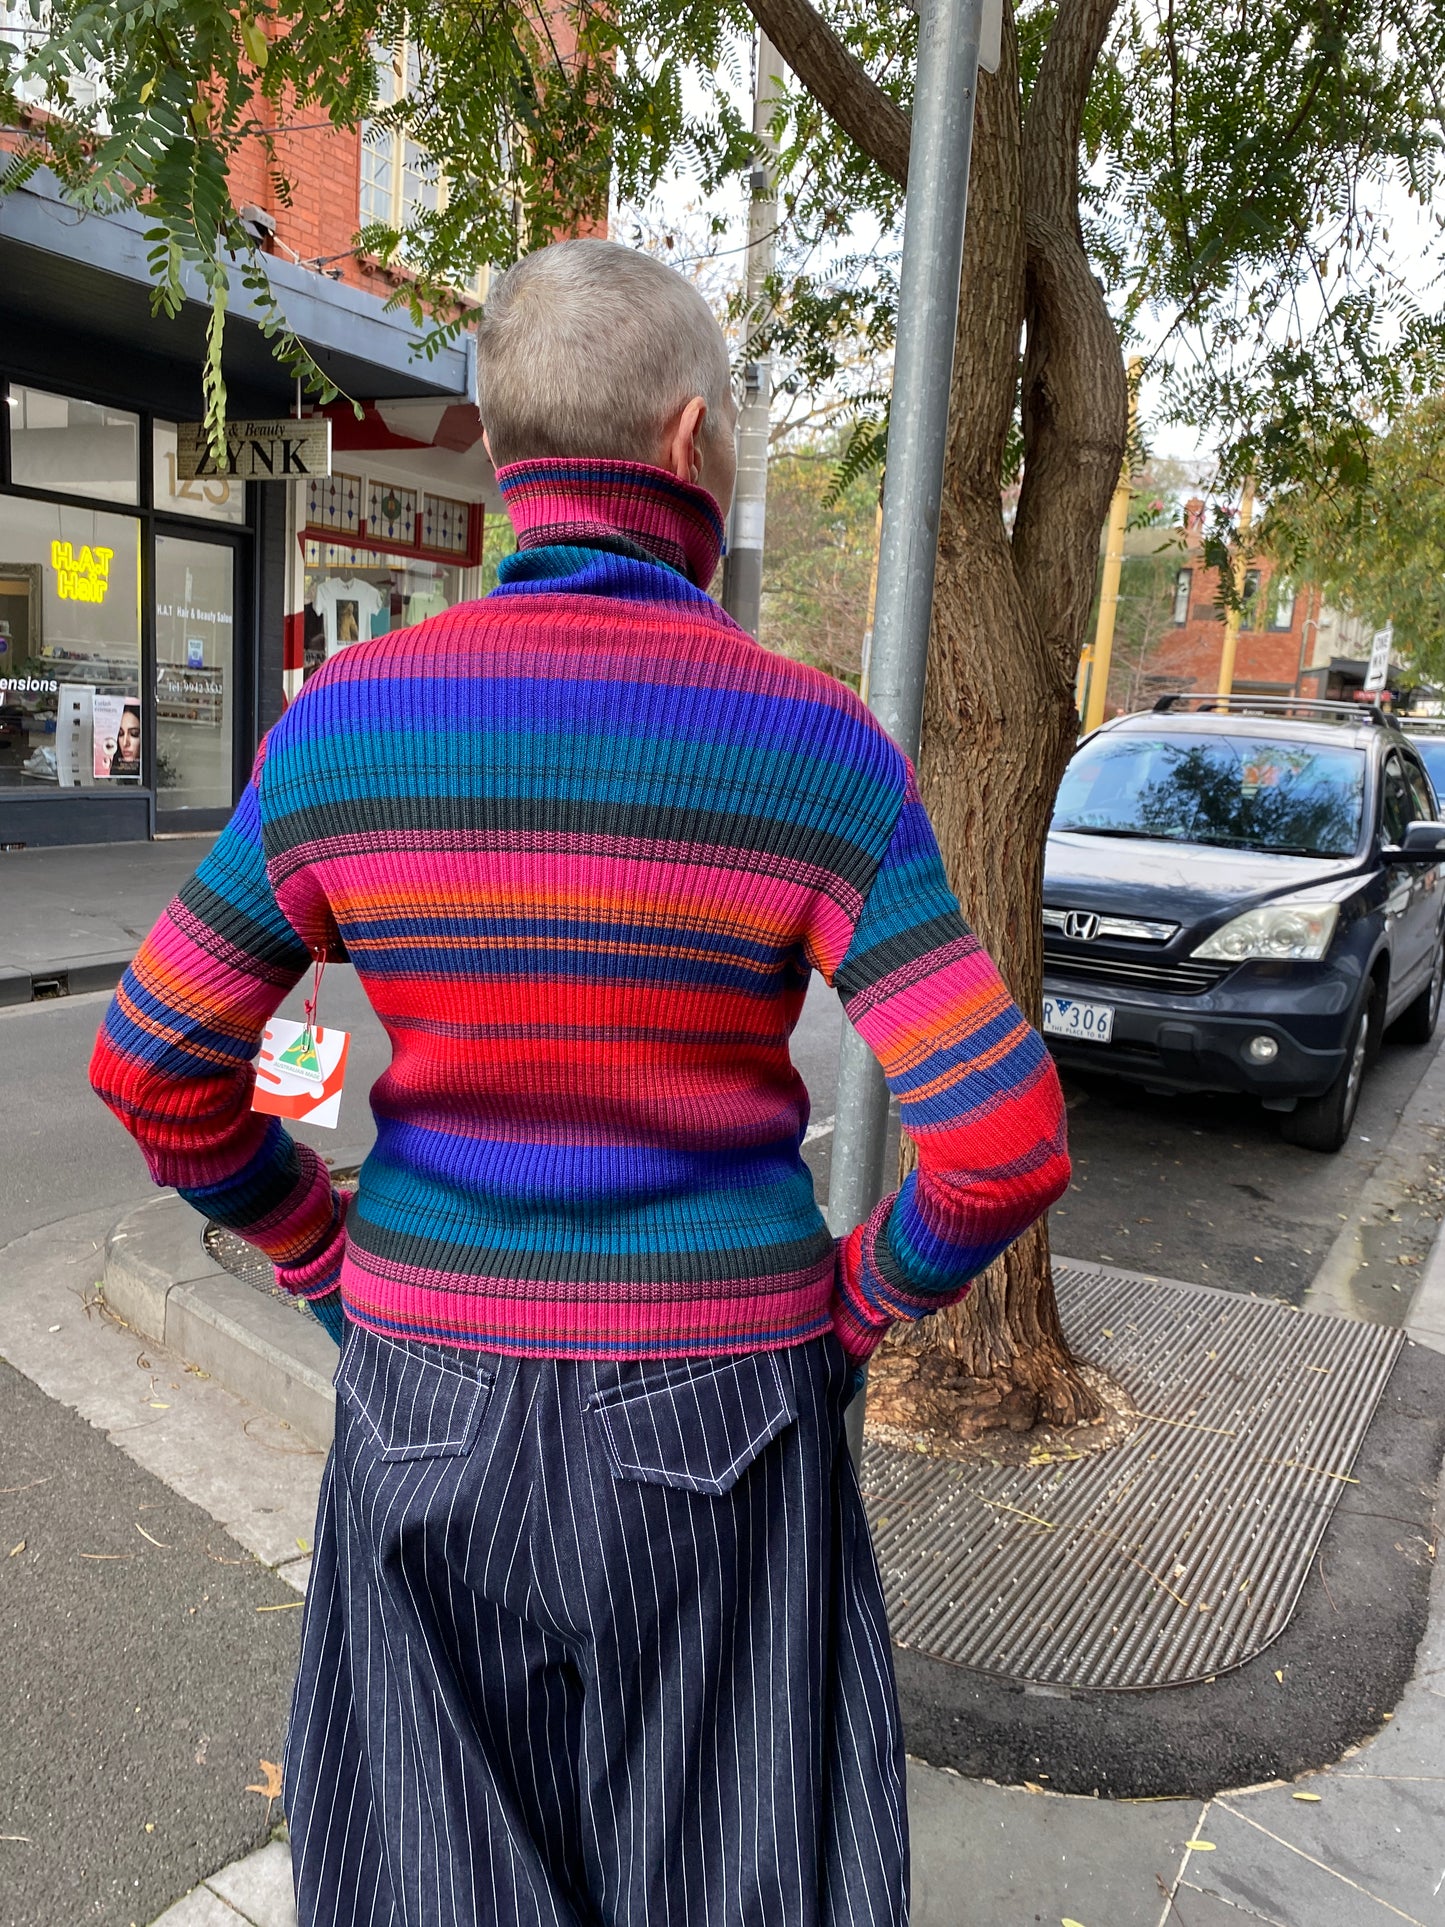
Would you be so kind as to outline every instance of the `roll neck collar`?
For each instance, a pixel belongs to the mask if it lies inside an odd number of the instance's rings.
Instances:
[[[649,464],[586,458],[548,458],[509,463],[497,471],[498,484],[521,551],[556,545],[593,545],[627,554],[633,550],[680,573],[702,590],[709,587],[723,549],[724,525],[719,505],[708,491]]]

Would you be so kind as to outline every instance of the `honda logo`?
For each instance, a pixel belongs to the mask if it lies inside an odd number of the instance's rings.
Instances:
[[[1063,929],[1066,937],[1078,941],[1091,941],[1098,935],[1100,918],[1096,913],[1077,911],[1070,911],[1065,916]]]

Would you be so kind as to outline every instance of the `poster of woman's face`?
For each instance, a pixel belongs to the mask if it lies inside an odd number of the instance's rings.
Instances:
[[[141,773],[141,716],[139,704],[135,699],[97,694],[93,700],[93,773],[96,779],[138,780]]]

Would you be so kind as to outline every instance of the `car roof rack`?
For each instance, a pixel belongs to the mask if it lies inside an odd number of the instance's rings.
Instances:
[[[1434,733],[1445,732],[1445,715],[1415,715],[1407,712],[1394,718],[1398,727],[1405,732]]]
[[[1378,703],[1281,696],[1234,694],[1222,696],[1214,692],[1166,692],[1153,703],[1153,712],[1164,713],[1189,705],[1198,705],[1201,709],[1230,714],[1261,713],[1286,719],[1296,715],[1299,720],[1349,720],[1381,727],[1399,728],[1399,720]]]

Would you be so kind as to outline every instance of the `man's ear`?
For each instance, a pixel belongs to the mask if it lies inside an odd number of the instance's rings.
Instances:
[[[682,481],[698,483],[702,465],[699,446],[707,415],[707,404],[703,397],[695,396],[685,404],[667,438],[663,466],[669,469]]]

